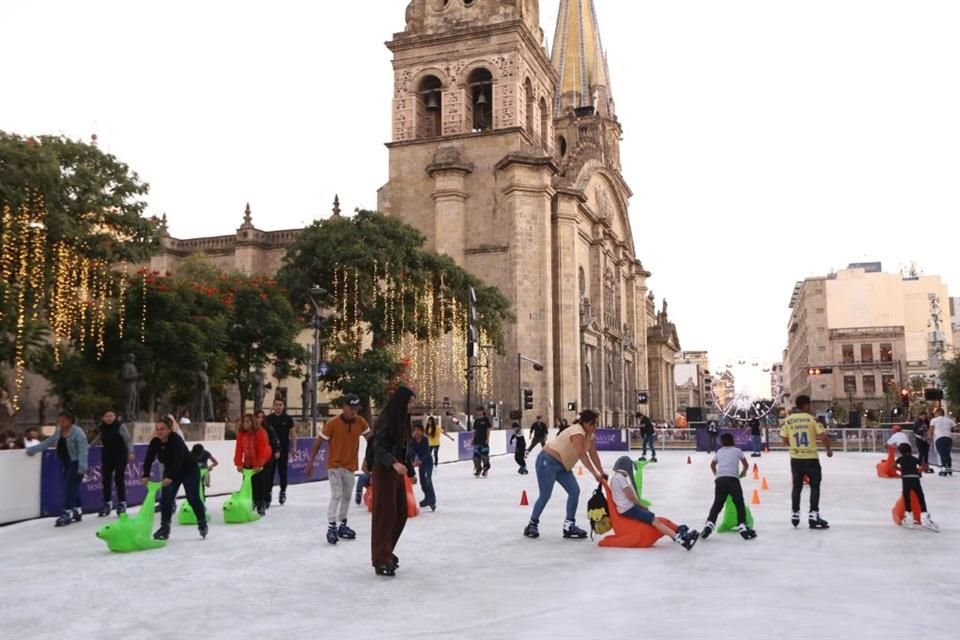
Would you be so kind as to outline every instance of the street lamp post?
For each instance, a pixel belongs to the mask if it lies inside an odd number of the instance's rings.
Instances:
[[[316,299],[328,293],[324,289],[316,285],[308,290],[308,296],[314,308],[313,328],[314,330],[314,341],[311,366],[311,369],[309,374],[311,382],[311,408],[312,436],[316,436],[317,432],[317,414],[318,376],[320,349],[321,309]]]
[[[524,402],[522,384],[522,362],[525,361],[532,363],[534,371],[543,371],[544,367],[541,363],[518,352],[517,357],[517,365],[518,377],[517,381],[518,387],[518,409],[522,423],[522,417],[524,409]]]

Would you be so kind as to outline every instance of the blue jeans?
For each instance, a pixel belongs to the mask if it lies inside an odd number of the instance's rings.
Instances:
[[[419,469],[419,479],[424,495],[423,506],[436,506],[436,496],[432,480],[433,464],[425,464],[421,462]]]
[[[647,446],[649,445],[651,451],[651,455],[656,458],[655,446],[654,448],[655,440],[655,436],[656,435],[652,434],[642,436],[642,455],[646,455]]]
[[[640,521],[651,525],[654,522],[655,516],[650,510],[642,509],[638,506],[634,505],[629,509],[619,515]]]
[[[531,521],[537,523],[552,494],[554,483],[559,483],[567,493],[566,514],[566,519],[574,522],[579,499],[580,487],[572,471],[566,469],[563,464],[542,450],[536,461],[536,472],[539,489],[539,497],[535,503],[531,517]]]
[[[757,453],[757,454],[761,453],[761,435],[751,435],[751,441],[753,453]]]
[[[947,436],[942,436],[936,439],[935,444],[941,463],[941,468],[952,469],[952,457],[951,453],[952,443],[952,438]]]
[[[68,463],[61,463],[61,468],[64,498],[65,498],[64,510],[67,511],[80,508],[79,490],[83,475],[79,474],[77,461],[72,461]]]

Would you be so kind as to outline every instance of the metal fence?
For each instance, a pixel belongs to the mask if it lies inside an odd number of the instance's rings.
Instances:
[[[851,429],[842,428],[838,429],[828,429],[827,433],[835,450],[847,452],[886,453],[886,443],[892,432],[888,429]],[[662,428],[656,430],[657,448],[667,450],[696,450],[696,429],[688,428]],[[764,445],[769,445],[769,449],[775,451],[784,451],[788,448],[783,445],[777,428],[765,429]],[[641,449],[642,441],[639,429],[629,429],[630,449]],[[960,434],[954,433],[952,450],[960,450]],[[916,447],[914,435],[911,431],[904,429],[914,447]]]

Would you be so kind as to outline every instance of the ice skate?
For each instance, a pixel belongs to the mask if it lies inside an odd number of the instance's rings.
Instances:
[[[639,461],[646,461],[646,455],[644,454],[637,459]]]
[[[524,528],[523,535],[526,537],[535,539],[539,537],[538,523],[532,521]]]
[[[657,463],[658,461],[658,460],[656,456],[652,456],[650,461],[653,463]]]
[[[568,520],[564,522],[563,531],[563,537],[566,539],[583,539],[587,537],[587,533],[585,530],[581,529],[575,525],[574,521]]]
[[[912,514],[908,514],[902,519],[901,524],[903,528],[908,529],[914,529],[914,522]]]
[[[281,506],[285,504],[287,498],[286,497],[286,492],[285,490],[281,490],[279,494],[279,496],[278,501]]]
[[[111,503],[108,499],[104,504],[98,514],[98,517],[108,517],[111,512]]]
[[[939,532],[940,530],[938,525],[933,521],[928,513],[923,513],[921,519],[921,525],[925,528],[935,532]]]
[[[328,527],[326,534],[326,539],[329,544],[335,545],[338,541],[338,529],[335,524],[331,523]]]
[[[388,565],[383,565],[375,567],[375,573],[377,576],[388,577],[394,577],[396,574],[396,568],[392,566]]]
[[[198,524],[198,530],[202,538],[206,539],[209,529],[208,524],[205,522]]]
[[[266,508],[264,504],[260,503],[256,505],[255,510],[261,517],[266,515]]]
[[[490,469],[485,468],[482,472],[482,477],[485,478],[488,476],[489,470]]]
[[[756,538],[757,536],[756,532],[751,528],[745,525],[738,526],[738,531],[744,540],[750,540]]]
[[[163,522],[158,530],[152,535],[155,540],[166,540],[169,538],[171,530],[169,522]]]
[[[72,522],[78,522],[82,521],[82,511],[79,507],[72,510],[71,518],[72,516]]]
[[[829,523],[820,517],[819,512],[811,512],[809,515],[808,522],[809,528],[814,529],[825,529],[829,528]]]
[[[798,527],[800,520],[800,512],[796,511],[794,511],[791,516],[791,522],[794,527]]]
[[[691,550],[698,540],[700,536],[699,532],[695,530],[690,530],[684,525],[680,525],[677,529],[674,541],[681,545],[686,550]]]
[[[127,509],[127,505],[125,501],[121,501],[117,503],[116,512],[118,516],[126,513]]]
[[[344,520],[339,526],[337,530],[337,536],[341,539],[352,540],[356,538],[356,532],[349,527],[348,527],[346,522]]]
[[[72,515],[70,511],[65,511],[58,518],[55,522],[55,527],[62,527],[67,525],[72,524],[73,520]]]
[[[700,538],[706,540],[713,532],[715,527],[714,523],[708,521],[705,525],[700,535]]]

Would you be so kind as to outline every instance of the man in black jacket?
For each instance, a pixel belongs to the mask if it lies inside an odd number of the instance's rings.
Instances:
[[[531,442],[526,452],[527,457],[531,452],[538,443],[542,448],[545,447],[546,440],[548,433],[548,427],[542,420],[542,416],[537,416],[536,421],[531,425],[530,432]]]
[[[274,400],[272,413],[266,417],[266,424],[273,429],[279,442],[279,457],[275,459],[275,467],[279,475],[280,487],[279,502],[282,506],[286,501],[286,492],[288,481],[287,467],[291,446],[296,447],[296,429],[292,417],[286,413],[284,402],[279,399]],[[271,477],[270,494],[268,502],[272,501],[272,475]]]
[[[479,478],[481,475],[486,478],[491,467],[489,456],[490,452],[489,441],[489,432],[492,427],[490,420],[487,416],[484,408],[481,406],[476,409],[475,418],[473,424],[474,435],[472,444],[474,448],[473,459],[475,470],[474,476]]]

